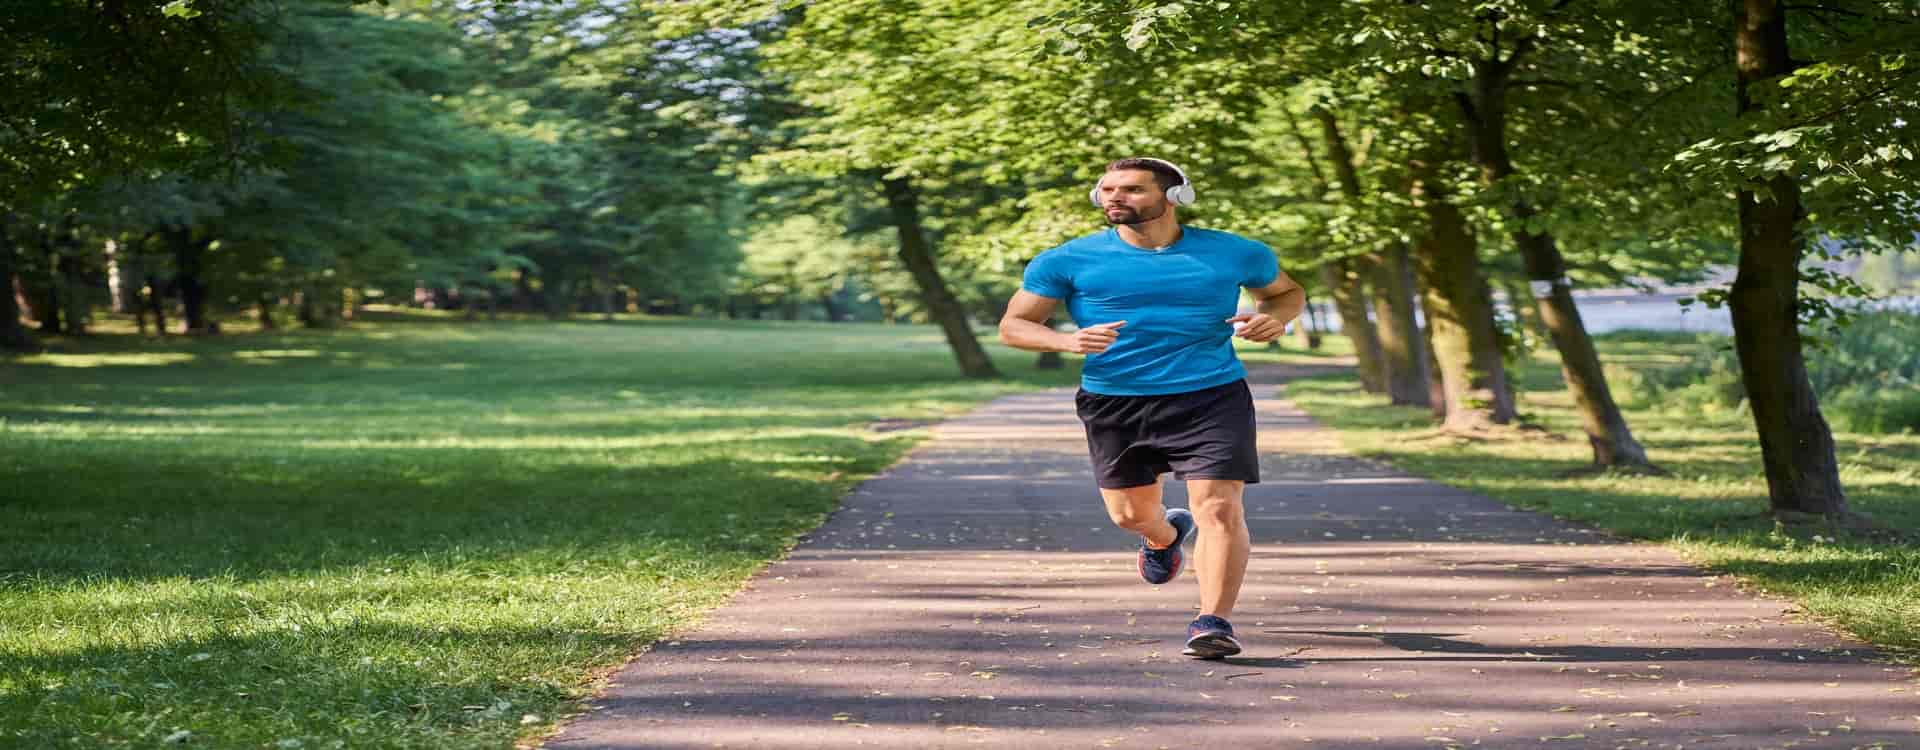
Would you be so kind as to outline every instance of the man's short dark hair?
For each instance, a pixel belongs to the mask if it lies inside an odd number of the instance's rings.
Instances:
[[[1154,174],[1156,183],[1163,191],[1175,185],[1183,184],[1184,180],[1176,170],[1165,162],[1156,159],[1138,158],[1127,158],[1110,163],[1107,167],[1106,172],[1125,170],[1145,170]]]

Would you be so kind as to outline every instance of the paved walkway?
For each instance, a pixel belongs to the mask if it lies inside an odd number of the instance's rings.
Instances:
[[[1191,572],[1160,588],[1137,579],[1128,535],[1110,526],[1094,492],[1070,390],[1004,398],[942,426],[906,460],[856,489],[837,513],[787,560],[771,566],[697,630],[657,646],[624,668],[589,712],[548,743],[551,748],[1357,748],[1920,748],[1920,681],[1911,669],[1877,662],[1870,650],[1793,619],[1782,601],[1748,596],[1653,546],[1629,544],[1342,454],[1335,438],[1278,396],[1284,368],[1256,374],[1265,480],[1245,497],[1255,548],[1236,624],[1249,650],[1225,662],[1192,661],[1178,655],[1198,594]],[[1170,484],[1169,504],[1184,504],[1184,493]]]

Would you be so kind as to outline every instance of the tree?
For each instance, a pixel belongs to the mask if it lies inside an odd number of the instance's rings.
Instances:
[[[1705,187],[1735,188],[1738,208],[1739,265],[1732,288],[1710,296],[1711,302],[1731,306],[1741,374],[1759,437],[1772,512],[1783,517],[1808,514],[1843,520],[1852,515],[1839,479],[1833,441],[1806,372],[1801,327],[1832,322],[1845,314],[1816,293],[1852,292],[1854,287],[1829,272],[1804,266],[1810,237],[1825,233],[1842,252],[1909,247],[1920,227],[1920,201],[1910,190],[1920,172],[1915,166],[1910,124],[1920,117],[1919,77],[1908,58],[1920,40],[1920,8],[1873,2],[1841,2],[1812,6],[1785,6],[1774,0],[1742,0],[1734,6],[1734,60],[1737,116],[1725,129],[1680,154],[1676,161]]]
[[[210,175],[261,156],[240,121],[246,111],[269,107],[287,94],[282,80],[262,62],[262,50],[271,38],[275,21],[270,5],[256,0],[198,0],[188,12],[167,13],[162,3],[121,0],[18,0],[0,8],[0,100],[10,104],[0,115],[0,205],[18,210],[81,183],[152,168],[193,169]]]
[[[1373,289],[1377,337],[1382,357],[1384,389],[1393,404],[1429,406],[1427,384],[1429,375],[1423,338],[1415,322],[1413,277],[1406,243],[1396,240],[1386,240],[1381,251],[1362,260]],[[1344,136],[1334,112],[1321,105],[1312,111],[1323,132],[1328,156],[1345,200],[1353,202],[1361,201],[1364,192],[1355,163],[1355,157]]]

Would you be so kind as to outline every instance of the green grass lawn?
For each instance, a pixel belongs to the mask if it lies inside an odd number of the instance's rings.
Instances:
[[[994,349],[1007,381],[963,382],[939,333],[930,327],[635,320],[607,323],[364,321],[344,330],[157,340],[111,335],[84,341],[54,340],[49,354],[0,362],[0,747],[160,746],[169,739],[204,747],[500,748],[549,728],[609,669],[660,636],[685,628],[821,519],[852,484],[894,462],[923,432],[869,429],[880,420],[934,420],[1003,393],[1075,382],[1077,370],[1034,372],[1032,354]]]
[[[1552,432],[1552,440],[1530,434],[1490,440],[1468,440],[1436,433],[1425,409],[1386,406],[1383,398],[1364,394],[1350,377],[1319,378],[1290,385],[1288,395],[1318,420],[1339,430],[1349,450],[1390,461],[1402,469],[1509,502],[1633,537],[1668,543],[1701,563],[1797,601],[1806,611],[1910,660],[1920,659],[1920,541],[1870,541],[1815,527],[1782,529],[1763,516],[1767,493],[1751,416],[1740,410],[1685,409],[1656,402],[1615,386],[1631,428],[1656,462],[1672,473],[1667,478],[1616,474],[1568,479],[1563,473],[1589,463],[1592,455],[1560,377],[1554,352],[1537,352],[1520,373],[1522,412]],[[1835,433],[1842,478],[1853,508],[1894,529],[1920,530],[1920,436]],[[1625,335],[1599,339],[1603,359],[1616,369],[1643,370],[1680,362],[1695,343],[1688,337]]]

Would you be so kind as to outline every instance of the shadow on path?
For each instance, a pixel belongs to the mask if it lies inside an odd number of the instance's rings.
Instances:
[[[1255,547],[1235,622],[1249,649],[1239,658],[1201,663],[1178,655],[1198,595],[1190,573],[1164,587],[1141,584],[1133,568],[1132,540],[1109,524],[1090,479],[1083,437],[1065,389],[1007,397],[945,424],[904,462],[857,488],[829,521],[698,628],[650,650],[618,673],[592,709],[548,743],[556,750],[581,748],[1116,747],[1617,748],[1920,747],[1920,685],[1906,669],[1878,662],[1871,651],[1789,618],[1780,602],[1744,595],[1656,547],[1627,543],[1343,454],[1335,438],[1277,396],[1276,384],[1312,370],[1273,368],[1256,372],[1264,481],[1247,489],[1247,508]],[[1183,488],[1169,484],[1169,505],[1185,504]]]

